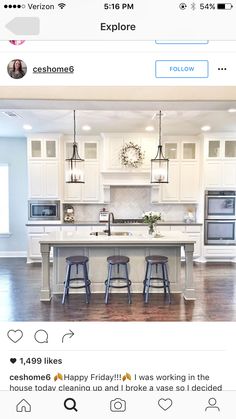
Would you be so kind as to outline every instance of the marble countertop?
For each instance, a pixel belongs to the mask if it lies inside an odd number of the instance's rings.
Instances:
[[[53,223],[51,222],[47,223],[35,222],[30,223],[30,222],[26,224],[27,227],[34,226],[106,226],[108,222],[102,223],[98,221],[84,221],[78,222],[77,221],[73,223],[63,223],[57,222]],[[157,224],[163,226],[179,225],[188,226],[197,226],[197,225],[201,226],[204,224],[196,222],[192,223],[186,223],[183,221],[161,221]],[[118,223],[114,222],[116,223],[111,223],[111,226],[123,226],[121,227],[128,226],[144,226],[148,227],[146,223]]]
[[[61,245],[80,245],[84,245],[91,246],[100,244],[113,245],[127,245],[129,246],[137,244],[142,245],[154,245],[158,244],[169,245],[176,245],[193,244],[196,242],[186,234],[179,232],[165,232],[159,236],[155,237],[147,235],[141,234],[134,234],[127,236],[112,236],[103,235],[99,236],[89,235],[83,236],[79,233],[73,232],[62,232],[49,233],[47,237],[40,239],[40,244]]]

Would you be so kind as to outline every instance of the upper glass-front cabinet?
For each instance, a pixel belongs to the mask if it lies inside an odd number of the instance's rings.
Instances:
[[[208,143],[208,157],[211,158],[219,158],[220,156],[220,140],[209,140]]]
[[[229,158],[236,158],[236,139],[225,139],[215,140],[211,139],[213,140],[208,140],[207,149],[207,157],[210,158],[216,158],[214,159],[224,158],[228,159]]]
[[[165,143],[164,146],[164,152],[165,158],[172,159],[172,160],[176,160],[178,157],[178,144],[173,142],[174,143]]]
[[[225,140],[225,146],[224,153],[224,157],[229,158],[235,158],[236,156],[236,140]]]
[[[31,140],[31,142],[30,153],[32,158],[42,158],[42,141],[40,140]]]
[[[56,158],[57,156],[56,145],[56,141],[54,140],[47,140],[45,141],[46,151],[45,149],[46,154],[46,158]]]
[[[86,142],[82,143],[82,141],[80,142],[78,142],[78,148],[80,157],[85,159],[85,161],[91,160],[97,160],[98,156],[98,144],[95,142]],[[67,158],[71,158],[73,150],[73,143],[71,142],[67,142],[65,148],[66,159]]]
[[[55,139],[29,139],[29,157],[33,159],[54,159],[58,158],[58,141]]]
[[[84,156],[85,160],[97,160],[98,156],[98,144],[95,142],[85,142],[84,145]]]
[[[184,144],[183,142],[183,153],[182,158],[185,160],[195,160],[196,158],[196,143],[189,143],[185,142]]]

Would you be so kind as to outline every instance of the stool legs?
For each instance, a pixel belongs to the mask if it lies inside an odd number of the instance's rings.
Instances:
[[[128,303],[131,304],[131,296],[130,285],[128,273],[128,267],[126,263],[124,266],[125,267],[125,271],[127,283],[128,299]]]
[[[85,288],[86,304],[90,303],[89,302],[90,294],[91,294],[90,290],[90,286],[88,280],[87,264],[85,264],[87,263],[83,264],[83,272],[84,276]]]
[[[145,303],[148,303],[149,295],[150,286],[151,280],[152,269],[152,265],[149,263],[147,263],[147,277],[145,283]]]
[[[112,263],[114,264],[110,263],[108,265],[108,274],[107,279],[105,282],[105,304],[108,304],[109,298],[109,292],[110,288],[127,288],[128,298],[128,303],[131,304],[131,289],[130,291],[131,282],[129,279],[128,271],[128,267],[127,263],[116,263],[118,264]],[[113,267],[117,266],[117,274],[121,273],[120,272],[120,266],[124,266],[124,277],[120,276],[118,277],[114,277],[112,276],[113,272]],[[125,281],[125,285],[113,285],[112,282],[118,280],[120,280],[118,279]]]
[[[65,302],[66,296],[70,295],[69,294],[70,284],[71,281],[79,281],[83,282],[83,285],[71,287],[72,288],[85,288],[85,292],[86,304],[90,303],[89,302],[91,293],[90,286],[91,283],[88,277],[87,261],[81,261],[75,262],[73,261],[67,265],[66,277],[64,285],[64,290],[62,300],[62,304],[66,303]],[[71,278],[71,274],[72,266],[75,266],[75,271],[77,276],[79,272],[79,266],[82,266],[83,276],[82,278],[77,277],[73,278]]]
[[[62,300],[62,304],[64,304],[66,296],[69,294],[69,283],[71,271],[71,265],[68,265],[67,268],[66,278],[64,288],[63,296]]]
[[[168,291],[168,294],[169,304],[171,304],[171,300],[170,287],[170,283],[168,275],[167,265],[166,263],[164,267],[165,273],[165,279],[166,287]]]
[[[146,267],[146,268],[143,291],[144,299],[145,303],[148,303],[149,297],[149,292],[151,287],[154,288],[163,288],[164,290],[165,298],[167,294],[168,296],[169,305],[171,303],[170,284],[168,274],[167,263],[160,262],[154,263],[152,263],[148,261]],[[152,277],[152,269],[154,265],[156,269],[155,270],[157,274],[158,272],[158,265],[161,265],[161,269],[162,277]],[[162,281],[163,285],[152,285],[152,280]]]
[[[110,281],[112,276],[112,266],[113,265],[109,264],[108,271],[108,276],[106,282],[105,300],[105,304],[108,304],[109,296]]]

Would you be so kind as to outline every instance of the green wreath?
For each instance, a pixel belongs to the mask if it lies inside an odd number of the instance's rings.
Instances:
[[[132,167],[136,168],[142,164],[145,154],[146,153],[142,152],[141,147],[138,145],[130,141],[123,146],[120,152],[120,160],[122,165],[126,167]]]

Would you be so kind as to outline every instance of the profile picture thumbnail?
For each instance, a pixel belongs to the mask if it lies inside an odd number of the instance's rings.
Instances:
[[[21,45],[26,41],[24,40],[9,40],[10,43],[17,46],[20,45]]]
[[[10,61],[10,63],[8,65],[7,70],[10,77],[14,79],[20,79],[24,77],[27,72],[27,67],[24,61],[23,61],[19,59],[17,59]]]

